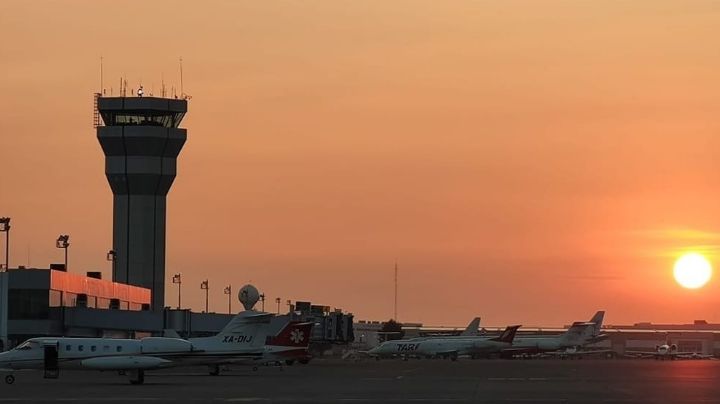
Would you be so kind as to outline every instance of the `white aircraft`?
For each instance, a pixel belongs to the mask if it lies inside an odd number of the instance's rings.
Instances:
[[[417,337],[420,338],[434,338],[443,337],[447,338],[452,337],[457,338],[473,336],[477,336],[481,335],[479,328],[481,317],[474,317],[471,321],[467,326],[460,334],[456,335],[448,335],[442,332],[425,334],[423,337]],[[384,333],[387,334],[392,334],[390,333]]]
[[[459,335],[461,336],[478,336],[479,334],[480,317],[475,317],[468,325],[464,331]]]
[[[289,360],[296,360],[307,364],[309,340],[312,323],[289,322],[275,337],[268,335],[269,322],[272,314],[246,311],[236,315],[218,335],[210,337],[185,339],[161,337],[149,337],[137,340],[130,339],[43,337],[29,339],[12,350],[0,354],[0,369],[7,371],[30,369],[44,369],[46,378],[58,378],[60,370],[82,369],[125,372],[129,377],[131,384],[144,384],[144,371],[149,370],[183,366],[208,365],[213,375],[219,374],[219,366],[227,364]],[[15,378],[11,372],[5,378],[6,383],[12,384]]]
[[[507,327],[503,333],[497,337],[474,336],[460,337],[455,336],[445,337],[428,337],[399,340],[387,341],[369,351],[368,354],[377,358],[399,356],[406,358],[410,356],[439,357],[445,357],[455,360],[461,355],[468,355],[473,356],[485,354],[497,353],[511,346],[516,333],[520,325]]]
[[[642,351],[626,351],[625,353],[629,356],[637,358],[653,358],[657,360],[663,360],[670,359],[668,360],[681,359],[713,359],[714,355],[707,355],[694,352],[679,352],[676,344],[672,344],[669,341],[664,344],[655,346],[655,351],[650,352]]]
[[[518,336],[513,342],[512,347],[503,351],[503,355],[530,355],[553,352],[566,355],[575,355],[580,353],[580,348],[590,343],[602,338],[600,332],[604,316],[604,311],[599,311],[591,318],[590,322],[575,322],[565,333],[555,336]]]

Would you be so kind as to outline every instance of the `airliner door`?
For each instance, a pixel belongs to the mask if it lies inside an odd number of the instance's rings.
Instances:
[[[58,378],[59,374],[58,347],[58,342],[47,342],[43,344],[44,364],[44,378],[50,379],[54,379]]]

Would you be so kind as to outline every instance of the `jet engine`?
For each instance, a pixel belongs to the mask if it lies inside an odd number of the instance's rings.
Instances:
[[[82,360],[81,363],[82,367],[95,370],[143,370],[161,368],[172,363],[172,361],[156,357],[146,356],[115,356],[111,357],[99,357]]]
[[[566,348],[565,353],[568,354],[574,354],[578,352],[579,350],[578,346],[574,346]]]
[[[193,346],[189,341],[177,338],[155,337],[147,337],[140,340],[141,346],[141,353],[146,354],[174,353],[183,352],[190,352],[193,350]]]

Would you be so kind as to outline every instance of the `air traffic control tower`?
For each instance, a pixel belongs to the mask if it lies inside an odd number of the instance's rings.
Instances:
[[[114,196],[113,207],[113,281],[147,288],[152,291],[152,311],[164,309],[165,284],[166,198],[176,175],[176,160],[186,140],[187,131],[179,126],[187,110],[187,100],[150,97],[102,97],[98,95],[96,108],[105,125],[97,125],[97,136],[106,157],[105,172]]]

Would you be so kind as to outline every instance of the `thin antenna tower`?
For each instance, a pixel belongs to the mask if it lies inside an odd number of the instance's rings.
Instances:
[[[103,94],[104,94],[104,89],[103,70],[103,58],[104,57],[100,56],[100,93]]]
[[[182,63],[183,61],[181,56],[179,59],[180,83],[181,97],[184,97],[183,76],[183,65]]]
[[[397,261],[396,259],[394,270],[394,320],[397,321],[398,317],[397,313],[398,295],[398,268]]]

